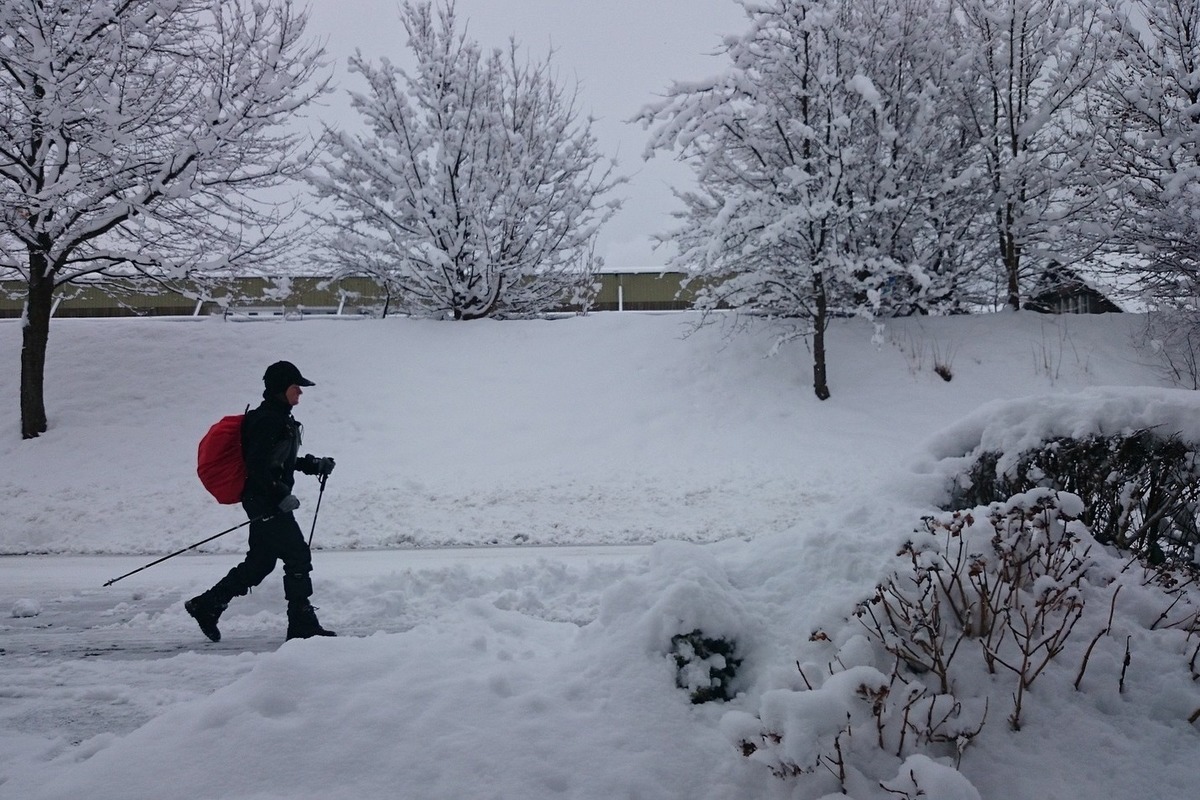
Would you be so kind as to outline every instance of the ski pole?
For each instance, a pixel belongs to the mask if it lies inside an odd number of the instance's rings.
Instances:
[[[102,586],[107,587],[118,581],[193,549],[222,536],[253,523],[270,518],[276,512],[269,512],[258,517],[246,521],[170,554],[162,557],[132,571],[105,582]]]
[[[317,517],[326,482],[329,473],[324,473],[320,478],[318,500],[315,508],[308,544],[310,548],[313,538]]]

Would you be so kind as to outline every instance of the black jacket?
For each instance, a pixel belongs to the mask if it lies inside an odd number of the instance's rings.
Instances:
[[[263,401],[258,407],[247,412],[241,430],[242,446],[247,472],[243,501],[248,511],[256,515],[275,509],[282,499],[292,493],[298,453],[302,438],[302,426],[291,416],[291,406],[281,398],[273,397]]]

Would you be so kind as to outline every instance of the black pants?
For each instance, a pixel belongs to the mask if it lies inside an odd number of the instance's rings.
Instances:
[[[206,593],[215,603],[226,604],[232,597],[246,595],[251,588],[260,584],[274,569],[278,561],[282,561],[284,569],[283,583],[285,596],[290,606],[306,606],[312,593],[311,571],[312,567],[311,552],[302,532],[292,513],[277,512],[273,517],[250,523],[248,549],[244,560],[233,569]],[[252,505],[245,505],[247,513],[252,519],[262,512]]]

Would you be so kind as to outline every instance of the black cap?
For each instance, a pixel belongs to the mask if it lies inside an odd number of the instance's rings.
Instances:
[[[297,367],[288,361],[279,361],[272,364],[266,369],[263,378],[267,394],[273,394],[285,391],[289,387],[293,385],[304,386],[314,386],[315,383],[303,377]]]

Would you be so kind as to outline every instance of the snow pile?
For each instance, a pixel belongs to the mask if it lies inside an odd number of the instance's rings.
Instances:
[[[16,618],[28,618],[38,616],[41,612],[41,605],[35,600],[26,598],[22,598],[15,601],[12,606],[11,617]]]

